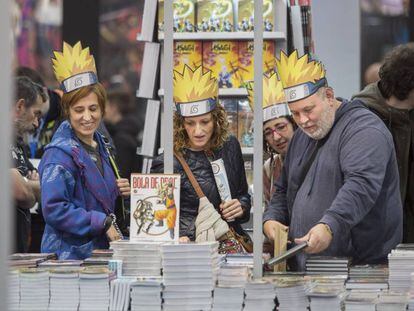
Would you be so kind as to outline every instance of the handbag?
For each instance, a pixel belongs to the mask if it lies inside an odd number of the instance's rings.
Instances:
[[[181,153],[174,152],[174,155],[181,164],[195,191],[200,200],[199,207],[199,212],[197,216],[195,224],[196,226],[196,242],[209,241],[219,241],[219,253],[239,253],[247,251],[252,252],[252,243],[250,238],[250,244],[247,240],[245,236],[239,234],[225,222],[209,200],[204,194],[200,186],[195,177]],[[208,210],[208,212],[203,214],[203,210]],[[246,248],[242,245],[244,244],[248,247]],[[205,222],[208,219],[209,223]]]

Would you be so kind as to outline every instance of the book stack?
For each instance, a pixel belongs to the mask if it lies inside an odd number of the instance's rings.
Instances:
[[[241,265],[235,265],[226,263],[221,266],[218,276],[218,287],[244,287],[247,282],[249,278],[250,271],[249,267]]]
[[[409,297],[409,301],[408,310],[410,311],[414,311],[414,273],[411,273],[411,283]]]
[[[20,297],[20,290],[19,271],[17,270],[11,270],[9,271],[8,282],[8,310],[14,311],[18,311],[19,309]]]
[[[108,266],[109,262],[112,258],[113,254],[113,250],[109,249],[97,249],[92,251],[91,257],[85,259],[83,265],[84,266]]]
[[[145,276],[161,276],[161,263],[160,242],[140,241],[131,241],[123,240],[110,243],[110,248],[114,250],[113,260],[122,260],[122,276],[136,276],[140,277]]]
[[[219,286],[214,289],[213,307],[211,311],[241,311],[243,307],[244,295],[244,287],[229,287],[231,286],[225,287]]]
[[[61,267],[57,266],[56,269],[52,269],[50,272],[50,298],[49,311],[58,311],[62,310],[68,311],[77,310],[79,305],[80,296],[79,289],[79,272],[82,268],[74,268],[62,266]]]
[[[270,311],[274,309],[275,305],[275,289],[274,285],[270,282],[263,280],[255,280],[247,283],[245,289],[245,304],[244,311],[258,311],[256,310]]]
[[[327,311],[342,310],[343,305],[343,301],[346,295],[345,292],[344,283],[347,277],[338,275],[340,276],[324,276],[311,278],[311,284],[307,292],[307,294],[310,299],[310,307],[312,311]]]
[[[227,254],[225,258],[225,262],[230,265],[239,265],[246,266],[252,268],[253,268],[253,254],[251,253],[236,253],[234,254]]]
[[[109,288],[110,276],[110,271],[106,268],[86,268],[79,273],[80,296],[80,300],[79,311],[106,310],[108,310],[109,306],[110,292]]]
[[[371,290],[375,291],[384,290],[388,289],[388,267],[384,265],[359,265],[357,266],[351,266],[349,270],[349,279],[346,283],[346,289],[353,290],[357,289],[360,290]]]
[[[345,311],[376,311],[376,304],[378,300],[378,292],[372,291],[352,290],[350,294],[346,298],[344,302],[345,306]]]
[[[79,260],[57,260],[51,259],[53,260],[49,260],[39,263],[39,268],[43,268],[46,270],[52,270],[57,271],[61,270],[65,272],[66,271],[70,271],[77,270],[73,268],[80,268],[80,267],[83,263],[83,261]]]
[[[131,284],[131,311],[161,311],[162,305],[162,278],[141,278]]]
[[[306,264],[306,274],[311,275],[348,275],[349,258],[340,257],[318,256],[312,256],[307,259]]]
[[[396,292],[390,292],[386,293],[382,293],[379,297],[378,302],[376,306],[376,310],[379,311],[405,311],[407,307],[408,298],[406,293]]]
[[[52,253],[16,253],[9,256],[9,266],[11,267],[26,268],[34,268],[38,266],[38,264],[44,261],[51,259],[55,259],[56,255]]]
[[[391,251],[392,252],[388,255],[389,265],[389,286],[391,291],[407,292],[410,290],[411,280],[410,276],[413,271],[414,273],[414,250],[401,248],[396,249]]]
[[[29,268],[25,269],[22,269],[20,273],[20,311],[32,311],[37,310],[41,311],[48,310],[49,302],[49,272],[42,269],[36,268]]]
[[[131,283],[134,281],[132,278],[123,278],[121,279],[115,279],[111,281],[110,286],[110,302],[109,311],[128,311],[130,300]]]
[[[218,253],[218,242],[204,242],[206,243],[168,244],[162,245],[163,263],[163,275],[165,288],[163,294],[165,311],[202,310],[210,310],[212,303],[212,292],[216,283],[218,271],[222,260]]]
[[[306,282],[303,277],[294,276],[290,277],[285,277],[276,278],[274,282],[276,290],[276,294],[279,305],[278,310],[281,311],[297,311],[301,310],[305,311],[308,310],[309,305],[309,301],[306,292]]]

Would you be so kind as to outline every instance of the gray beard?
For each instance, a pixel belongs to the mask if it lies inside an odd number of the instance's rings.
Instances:
[[[317,130],[312,133],[307,132],[301,128],[305,133],[306,134],[313,139],[318,140],[322,139],[328,134],[332,127],[335,119],[335,109],[332,107],[327,106],[329,107],[321,114],[321,119],[317,122],[316,127],[317,125]]]

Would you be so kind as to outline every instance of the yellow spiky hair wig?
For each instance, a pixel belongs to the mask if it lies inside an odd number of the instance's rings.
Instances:
[[[287,102],[293,102],[307,97],[313,94],[321,87],[327,85],[326,72],[321,62],[314,61],[310,61],[307,54],[306,54],[299,58],[297,49],[288,56],[281,50],[280,59],[275,60],[279,76],[285,91]]]
[[[73,47],[64,41],[63,47],[63,51],[61,52],[54,51],[54,58],[52,58],[53,67],[56,78],[59,82],[64,93],[70,92],[85,86],[94,84],[98,82],[94,58],[90,53],[88,47],[83,50],[80,40]]]
[[[290,115],[290,111],[287,105],[284,90],[282,84],[278,78],[276,73],[272,73],[270,76],[263,74],[263,99],[262,103],[263,111],[263,122],[266,122],[272,119]],[[253,98],[254,94],[253,90],[254,82],[249,82],[247,86],[248,97],[251,108],[253,111],[254,107],[253,106],[254,100]]]
[[[174,88],[173,95],[177,110],[178,113],[185,117],[201,115],[209,112],[215,108],[218,100],[218,83],[216,78],[212,77],[212,72],[203,68],[202,65],[194,69],[185,64],[182,73],[174,70],[174,75],[173,80]]]

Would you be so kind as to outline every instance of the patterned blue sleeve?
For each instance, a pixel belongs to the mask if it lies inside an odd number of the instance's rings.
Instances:
[[[42,209],[43,215],[47,224],[60,231],[83,237],[89,235],[96,236],[102,234],[104,229],[104,221],[106,217],[104,213],[92,210],[87,211],[85,206],[81,206],[73,200],[75,188],[75,180],[72,174],[64,166],[57,164],[47,164],[42,171],[41,182],[41,191]]]

